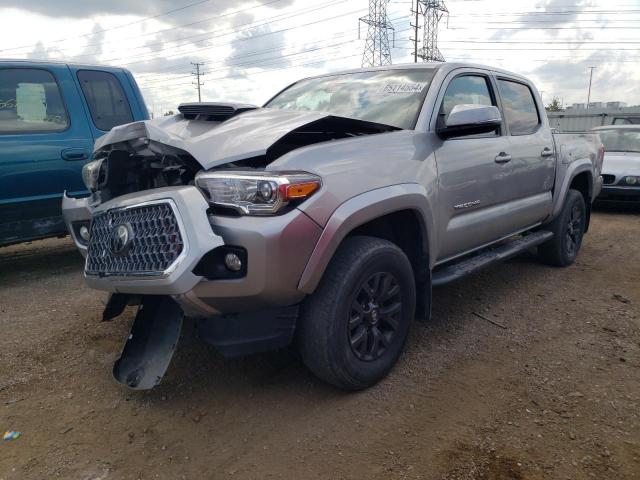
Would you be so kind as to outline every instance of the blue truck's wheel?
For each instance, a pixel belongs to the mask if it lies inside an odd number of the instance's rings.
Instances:
[[[411,320],[414,316],[416,298],[414,277],[410,263],[403,251],[391,242],[376,237],[348,237],[336,253],[315,293],[304,302],[298,328],[298,343],[303,360],[310,370],[324,380],[343,389],[354,390],[365,388],[381,380],[391,369],[400,355],[406,341]]]

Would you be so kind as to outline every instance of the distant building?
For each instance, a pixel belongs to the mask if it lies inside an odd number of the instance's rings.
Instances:
[[[608,102],[591,102],[588,104],[588,108],[607,108],[611,109],[624,108],[628,106],[627,102],[615,101]],[[574,103],[566,107],[567,110],[574,110],[583,109],[587,108],[587,103]]]
[[[627,102],[613,101],[611,102],[606,102],[606,108],[622,108],[627,107]]]
[[[597,126],[616,124],[640,124],[640,106],[627,107],[625,102],[590,102],[588,110],[583,103],[577,103],[567,107],[566,111],[556,112],[547,112],[547,116],[549,120],[550,126],[564,132],[580,132],[589,130]],[[612,107],[609,105],[622,105],[619,107]]]

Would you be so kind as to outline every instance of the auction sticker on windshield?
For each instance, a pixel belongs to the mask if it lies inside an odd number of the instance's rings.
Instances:
[[[426,87],[427,83],[410,83],[389,83],[382,86],[378,93],[383,94],[408,94],[419,93]]]

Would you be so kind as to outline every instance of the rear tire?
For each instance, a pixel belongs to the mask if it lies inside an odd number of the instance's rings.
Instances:
[[[557,218],[549,225],[548,229],[554,233],[554,237],[549,241],[538,247],[538,252],[541,259],[546,263],[555,266],[564,267],[573,264],[578,254],[582,241],[586,224],[586,208],[583,195],[578,190],[570,189],[567,194],[563,208]]]
[[[410,262],[400,248],[388,241],[371,237],[357,236],[347,238],[338,249],[314,294],[307,298],[303,304],[298,326],[298,345],[303,361],[314,374],[331,384],[346,390],[358,390],[371,386],[385,377],[395,364],[403,349],[415,311],[416,295],[414,278]]]

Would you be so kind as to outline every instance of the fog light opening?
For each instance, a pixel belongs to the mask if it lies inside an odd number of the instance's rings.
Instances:
[[[88,228],[86,225],[82,225],[79,229],[79,234],[80,238],[86,242],[88,242],[90,238],[90,233]]]
[[[234,253],[227,253],[224,259],[225,265],[230,271],[237,272],[242,269],[242,261],[239,256]]]

